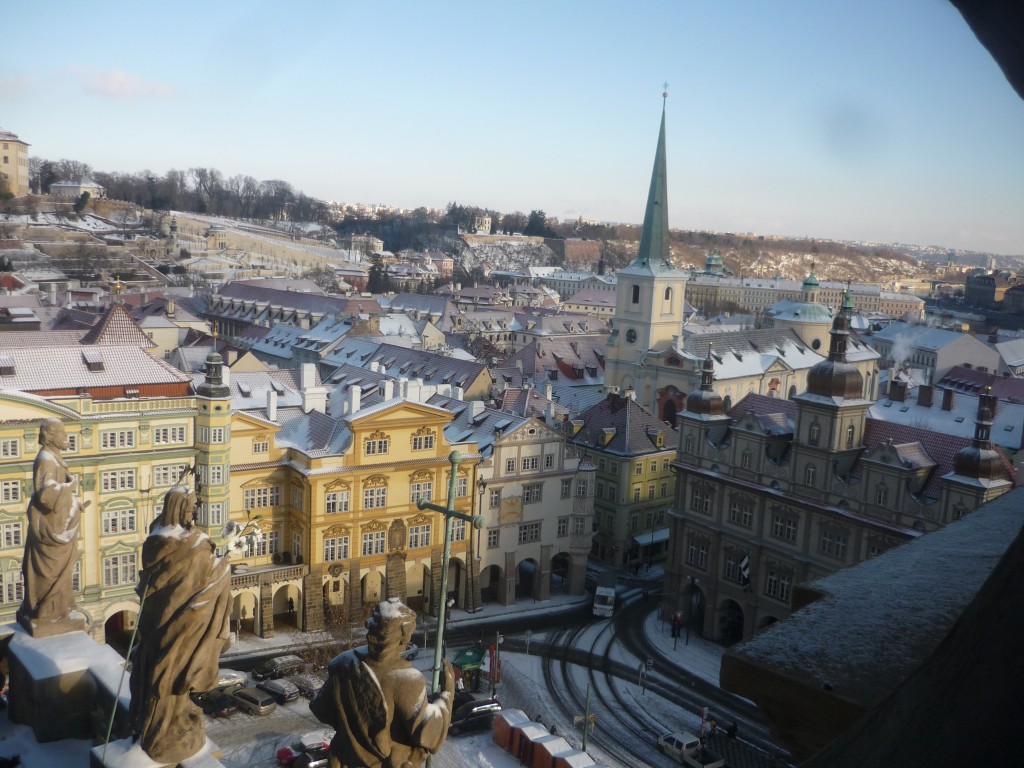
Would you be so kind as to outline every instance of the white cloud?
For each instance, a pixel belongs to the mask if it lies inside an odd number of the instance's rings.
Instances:
[[[0,99],[19,100],[24,99],[35,81],[33,77],[28,75],[7,74],[0,77]]]
[[[95,70],[73,66],[67,70],[69,75],[76,79],[86,92],[106,99],[129,100],[166,98],[174,95],[175,89],[170,83],[157,81],[147,82],[138,75],[118,69]]]

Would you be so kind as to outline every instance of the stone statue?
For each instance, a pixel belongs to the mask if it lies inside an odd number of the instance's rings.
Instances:
[[[214,543],[194,523],[197,501],[195,493],[183,486],[175,486],[165,495],[163,512],[152,524],[142,552],[142,569],[137,590],[141,600],[137,632],[139,637],[131,657],[131,718],[135,735],[147,755],[157,762],[175,764],[197,753],[205,744],[204,715],[188,696],[191,691],[206,691],[216,685],[220,655],[229,643],[230,569],[226,560],[216,556]]]
[[[78,479],[70,473],[61,451],[69,446],[64,424],[59,419],[51,418],[43,421],[39,434],[40,447],[33,464],[34,489],[27,508],[28,524],[22,567],[25,593],[18,615],[19,622],[35,637],[44,637],[85,628],[85,615],[75,610],[71,577],[77,554],[77,539],[82,513],[88,505],[77,498]]]
[[[450,722],[455,687],[452,666],[445,660],[442,692],[428,696],[425,676],[399,655],[411,639],[417,615],[396,597],[376,604],[371,618],[367,620],[367,646],[344,652],[331,661],[327,681],[309,705],[317,719],[337,730],[330,747],[332,768],[420,768],[428,754],[436,753],[444,742]]]

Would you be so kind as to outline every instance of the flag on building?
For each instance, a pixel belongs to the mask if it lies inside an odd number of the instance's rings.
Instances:
[[[748,555],[745,553],[739,565],[741,577],[744,591],[751,591],[750,574],[750,564]]]

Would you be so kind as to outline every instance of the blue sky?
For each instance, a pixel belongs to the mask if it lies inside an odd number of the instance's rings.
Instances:
[[[202,166],[263,179],[281,178],[319,199],[443,207],[449,200],[507,211],[540,208],[557,217],[641,222],[666,80],[669,84],[667,124],[670,224],[679,228],[914,243],[1024,256],[1024,105],[953,7],[943,0],[684,2],[316,2],[94,3],[40,1],[6,7],[4,45],[0,47],[0,125],[31,144],[33,156],[82,160],[98,170],[131,172]]]

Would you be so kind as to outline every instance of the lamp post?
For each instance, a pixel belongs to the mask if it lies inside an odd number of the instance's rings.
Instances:
[[[458,451],[453,451],[449,456],[451,468],[448,496],[448,505],[444,507],[431,503],[425,498],[420,498],[417,502],[417,506],[420,510],[429,509],[444,514],[445,518],[441,572],[440,599],[438,607],[437,636],[435,642],[435,650],[432,683],[432,692],[436,694],[440,691],[440,678],[442,666],[447,603],[448,570],[451,545],[452,520],[456,518],[471,524],[478,529],[483,525],[483,518],[479,515],[469,515],[455,511],[454,507],[457,489],[457,470],[462,458]]]

